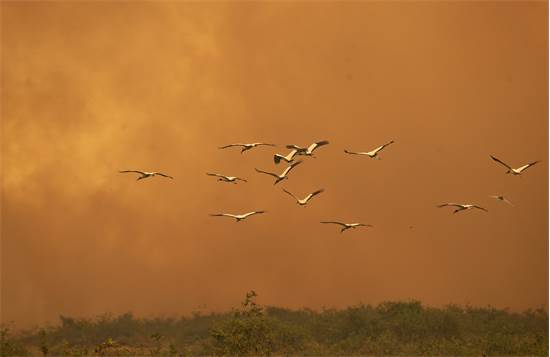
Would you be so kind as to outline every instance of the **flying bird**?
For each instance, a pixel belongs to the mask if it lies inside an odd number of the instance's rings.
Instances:
[[[488,212],[488,210],[482,207],[476,205],[470,204],[466,204],[448,203],[443,203],[445,204],[438,205],[439,208],[449,206],[457,207],[457,209],[452,213],[456,213],[462,211],[476,208],[477,209],[484,210],[482,211]]]
[[[324,141],[319,141],[312,144],[308,147],[307,148],[298,146],[296,145],[286,145],[286,148],[291,149],[293,149],[298,150],[297,151],[296,155],[313,156],[313,151],[317,149],[318,147],[323,146],[329,144],[329,141],[323,140]]]
[[[319,223],[328,224],[336,224],[342,226],[341,233],[349,229],[354,229],[358,227],[373,227],[372,225],[360,223],[345,223],[333,221],[323,221]]]
[[[303,162],[302,161],[298,161],[293,163],[284,170],[282,174],[278,175],[274,173],[268,172],[254,168],[257,172],[265,174],[270,175],[276,178],[274,185],[285,179],[288,179],[288,175],[291,170],[296,166]]]
[[[126,170],[122,171],[119,171],[119,173],[137,173],[141,175],[141,176],[136,179],[139,180],[156,176],[162,176],[168,178],[173,179],[173,177],[159,172],[147,172],[135,170]]]
[[[504,202],[510,204],[508,205],[514,206],[510,201],[503,196],[501,195],[490,195],[492,196],[488,196],[490,197]]]
[[[300,199],[298,198],[290,192],[283,188],[284,193],[285,192],[294,198],[299,205],[304,206],[308,203],[309,200],[318,194],[324,192],[324,189],[321,189],[307,195],[304,199]]]
[[[515,169],[510,166],[497,158],[491,155],[489,156],[495,161],[506,167],[509,170],[505,173],[507,174],[511,173],[514,175],[521,175],[523,171],[524,171],[530,167],[538,163],[540,161],[535,161]]]
[[[368,152],[356,152],[345,150],[344,151],[345,153],[355,155],[365,155],[370,157],[371,158],[376,158],[380,159],[380,157],[378,155],[379,152],[389,145],[394,143],[393,139],[392,141],[380,146],[373,150]]]
[[[207,175],[212,176],[218,177],[218,181],[228,182],[230,183],[234,183],[236,184],[238,180],[240,181],[247,182],[247,180],[242,178],[230,176],[227,176],[215,173],[207,173]]]
[[[275,154],[274,156],[274,160],[275,164],[279,164],[282,159],[288,163],[292,163],[296,154],[297,154],[298,150],[294,149],[290,151],[290,153],[286,155],[288,156],[283,156],[279,154]]]
[[[237,215],[227,213],[215,214],[210,214],[210,216],[223,217],[228,217],[236,219],[236,222],[240,222],[240,221],[245,219],[253,215],[258,214],[262,214],[266,212],[267,211],[253,211],[245,214]]]
[[[261,143],[257,142],[259,143],[247,143],[249,144],[243,143],[239,143],[231,144],[220,147],[219,148],[219,149],[223,149],[231,147],[242,147],[241,154],[246,151],[256,147],[259,146],[271,146],[273,147],[277,145],[273,144],[265,143]]]

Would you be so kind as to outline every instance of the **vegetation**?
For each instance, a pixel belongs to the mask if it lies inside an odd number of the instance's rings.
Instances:
[[[62,316],[58,326],[12,333],[6,326],[1,329],[1,356],[145,356],[250,355],[460,355],[468,356],[513,355],[527,355],[548,356],[548,313],[542,309],[516,313],[498,309],[452,306],[441,308],[423,307],[419,301],[381,303],[377,306],[359,305],[340,310],[327,309],[317,312],[308,309],[298,310],[259,306],[256,302],[256,292],[250,291],[240,308],[227,313],[203,315],[196,313],[191,317],[143,319],[135,317],[129,313],[117,316],[103,315],[93,319],[78,319]]]

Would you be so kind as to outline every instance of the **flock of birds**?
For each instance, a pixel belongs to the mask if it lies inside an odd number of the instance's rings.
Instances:
[[[295,145],[286,145],[286,148],[292,150],[284,156],[280,154],[274,154],[274,163],[278,165],[281,161],[285,161],[288,165],[283,172],[279,174],[255,168],[256,172],[274,177],[274,185],[284,180],[289,179],[289,175],[292,170],[303,162],[302,160],[295,161],[297,156],[316,157],[313,152],[320,147],[329,144],[329,141],[324,140],[313,143],[307,147],[302,147]],[[526,170],[540,161],[531,162],[518,168],[513,168],[509,165],[494,156],[490,155],[491,159],[503,166],[507,169],[506,174],[520,175]],[[379,152],[395,142],[392,140],[368,152],[357,152],[344,150],[345,154],[367,156],[370,158],[380,160]],[[440,208],[445,207],[455,207],[454,213],[474,209],[489,211],[485,208],[475,204],[449,203],[444,203],[436,206]],[[241,147],[241,154],[247,151],[260,146],[268,146],[275,147],[275,144],[257,142],[255,143],[239,143],[231,144],[219,147],[219,149],[225,149],[235,147]],[[242,214],[220,213],[209,215],[216,217],[227,217],[232,218],[239,222],[246,219],[251,216],[266,213],[266,211],[259,210]],[[283,188],[283,191],[294,199],[298,205],[303,206],[307,205],[312,198],[324,192],[324,188],[312,192],[302,199]],[[359,227],[363,227],[368,228],[373,226],[369,224],[359,223],[348,223],[336,221],[321,221],[322,224],[333,224],[341,226],[341,232]],[[174,179],[172,176],[159,172],[151,172],[135,170],[118,171],[121,173],[136,173],[140,175],[137,180],[159,176],[167,178]],[[238,181],[247,182],[244,178],[208,172],[206,175],[216,177],[222,182],[237,184]],[[502,195],[493,195],[488,197],[490,197],[513,206],[511,202]]]

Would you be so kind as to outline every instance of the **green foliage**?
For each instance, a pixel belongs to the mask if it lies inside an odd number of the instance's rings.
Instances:
[[[241,309],[234,311],[233,317],[218,322],[211,331],[211,336],[215,339],[214,348],[214,352],[218,354],[241,355],[265,355],[270,353],[273,349],[273,332],[270,324],[261,307],[256,304],[255,299],[257,295],[254,291],[247,293]]]
[[[0,357],[17,356],[24,356],[29,355],[27,351],[19,342],[14,340],[11,335],[8,327],[4,326],[0,326]]]
[[[548,313],[542,309],[517,313],[499,309],[452,305],[441,308],[424,307],[419,301],[385,302],[376,306],[366,305],[351,306],[345,309],[325,309],[318,312],[307,309],[295,310],[257,305],[255,292],[250,291],[239,308],[227,313],[202,315],[196,312],[189,318],[165,318],[139,319],[128,313],[119,316],[103,315],[93,319],[78,319],[61,316],[59,325],[38,330],[22,331],[13,336],[7,328],[2,329],[2,356],[44,355],[51,356],[168,356],[225,355],[388,355],[454,355],[469,356],[496,355],[519,356],[548,356]]]

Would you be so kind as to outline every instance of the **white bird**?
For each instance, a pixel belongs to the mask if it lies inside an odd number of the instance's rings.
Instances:
[[[286,147],[289,149],[293,149],[297,150],[296,156],[297,155],[313,156],[313,151],[319,147],[322,146],[329,144],[329,141],[324,140],[322,141],[316,142],[312,144],[308,147],[307,148],[298,146],[296,145],[287,145]]]
[[[511,173],[514,175],[520,175],[523,171],[539,162],[540,161],[535,161],[527,164],[521,167],[515,169],[510,166],[497,158],[491,155],[489,156],[495,161],[506,167],[509,170],[505,173],[507,174]]]
[[[161,176],[173,179],[173,177],[159,172],[147,172],[135,170],[126,170],[122,171],[119,171],[119,173],[137,173],[141,175],[141,176],[136,179],[139,180],[151,177],[157,176]]]
[[[504,202],[510,204],[508,205],[514,206],[510,201],[503,196],[501,195],[490,195],[492,196],[488,196],[490,197]]]
[[[380,146],[373,150],[368,152],[354,152],[346,150],[343,151],[348,154],[359,155],[365,155],[371,157],[369,158],[374,158],[378,157],[379,160],[380,158],[378,155],[378,153],[386,147],[393,143],[394,143],[393,139],[392,141]]]
[[[445,204],[438,205],[439,208],[449,206],[457,207],[457,209],[452,213],[456,213],[465,210],[467,210],[475,208],[488,212],[488,210],[482,207],[476,205],[470,204],[466,204],[448,203],[443,203]]]
[[[218,181],[220,181],[234,183],[236,184],[238,179],[239,180],[245,182],[247,182],[247,180],[242,178],[230,176],[220,175],[222,174],[211,173],[207,173],[207,175],[212,176],[218,177],[219,178]]]
[[[282,159],[288,163],[292,163],[296,154],[297,154],[298,150],[294,149],[290,151],[290,153],[286,155],[288,156],[283,156],[279,154],[275,154],[274,156],[274,160],[275,164],[279,164]]]
[[[210,216],[219,216],[228,217],[236,219],[236,222],[240,222],[242,220],[246,219],[246,218],[256,214],[261,214],[267,212],[265,211],[253,211],[245,214],[237,215],[227,213],[215,214],[210,214]]]
[[[288,179],[288,173],[296,166],[303,162],[302,161],[298,161],[293,163],[289,166],[279,175],[278,175],[274,173],[268,172],[254,168],[257,172],[265,174],[270,175],[276,178],[274,185],[281,181],[285,179]]]
[[[245,144],[247,143],[241,143],[231,144],[220,147],[219,148],[219,149],[223,149],[231,147],[242,147],[241,154],[246,151],[249,150],[258,146],[277,146],[274,144],[264,143],[260,143],[259,142],[255,143],[251,143]]]
[[[310,199],[320,193],[324,192],[324,189],[321,189],[307,195],[304,199],[300,199],[298,198],[290,192],[283,188],[284,193],[285,192],[294,198],[299,205],[304,206],[307,204]]]
[[[364,227],[373,227],[372,225],[360,223],[345,223],[333,221],[323,221],[319,223],[328,224],[336,224],[342,226],[341,233],[348,229],[355,229],[355,228],[363,226]]]

